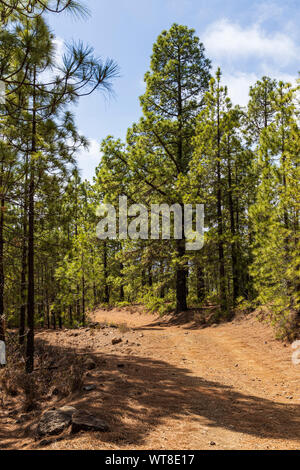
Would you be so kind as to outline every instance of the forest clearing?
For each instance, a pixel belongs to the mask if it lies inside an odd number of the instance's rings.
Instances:
[[[211,5],[204,1],[114,0],[117,7],[97,0],[0,0],[0,449],[5,450],[267,450],[300,450],[300,146],[299,9],[292,0],[282,6],[279,1],[248,2],[212,0]]]

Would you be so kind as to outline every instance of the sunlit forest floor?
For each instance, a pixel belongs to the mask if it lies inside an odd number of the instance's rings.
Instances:
[[[41,409],[32,414],[31,420],[19,423],[17,417],[12,412],[18,405],[18,397],[11,398],[0,418],[0,447],[14,449],[154,449],[300,449],[300,369],[292,364],[290,345],[276,341],[271,327],[258,321],[255,314],[237,319],[230,323],[205,327],[193,312],[175,321],[170,317],[161,318],[144,313],[141,307],[130,307],[121,309],[98,310],[91,319],[100,326],[78,330],[50,331],[40,331],[37,336],[39,344],[51,348],[57,358],[63,357],[70,352],[85,356],[94,361],[96,367],[85,374],[85,385],[91,386],[92,390],[84,392],[80,391],[66,398],[54,396],[41,405]],[[43,444],[34,439],[34,431],[43,410],[68,405],[90,412],[107,423],[111,432],[72,434],[68,432]]]

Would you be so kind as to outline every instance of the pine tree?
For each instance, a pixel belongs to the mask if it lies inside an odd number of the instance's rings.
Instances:
[[[274,321],[279,325],[282,334],[289,334],[290,312],[299,312],[299,274],[298,267],[299,231],[298,226],[299,208],[297,197],[299,190],[299,142],[297,138],[299,131],[296,115],[295,102],[295,92],[290,85],[279,82],[278,86],[272,93],[272,102],[275,112],[274,119],[262,133],[259,146],[260,163],[262,168],[256,203],[252,206],[251,215],[255,229],[254,250],[254,258],[252,270],[259,301],[263,304],[267,304],[274,315]]]

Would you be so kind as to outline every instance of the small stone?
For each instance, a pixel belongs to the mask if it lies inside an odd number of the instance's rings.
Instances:
[[[70,426],[72,419],[73,414],[76,412],[76,409],[72,407],[63,407],[57,410],[52,410],[44,413],[38,425],[37,429],[37,433],[39,437],[47,436],[51,436],[61,434],[64,430]]]
[[[39,447],[46,447],[50,445],[54,442],[56,441],[48,440],[45,439],[43,440],[39,443]]]
[[[66,406],[59,408],[58,411],[63,413],[71,417],[72,417],[75,412],[77,411],[75,407],[69,406]]]
[[[106,423],[91,415],[84,412],[78,411],[73,415],[71,431],[72,435],[82,431],[108,432],[109,428]]]
[[[113,338],[112,341],[112,345],[116,345],[121,343],[122,341],[122,339],[120,338]]]
[[[92,370],[96,369],[96,363],[91,359],[87,359],[85,363],[86,366],[88,370]]]
[[[87,385],[89,386],[84,386],[83,389],[84,391],[88,392],[92,391],[96,389],[96,386],[94,385]]]
[[[211,441],[210,444],[210,446],[216,446],[216,443],[213,441]]]

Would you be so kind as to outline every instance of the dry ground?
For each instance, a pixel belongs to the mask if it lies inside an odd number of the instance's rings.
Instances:
[[[90,392],[81,393],[55,403],[45,404],[44,409],[66,404],[90,411],[107,422],[112,431],[104,434],[85,433],[75,436],[65,435],[62,440],[51,444],[48,449],[167,449],[171,450],[208,449],[300,449],[300,367],[292,366],[290,346],[276,341],[270,327],[258,322],[254,315],[226,324],[211,327],[199,326],[191,313],[175,322],[170,318],[161,319],[144,313],[140,307],[95,312],[93,320],[99,322],[114,322],[114,326],[126,323],[128,327],[89,330],[52,332],[48,331],[37,334],[40,341],[53,346],[59,351],[74,351],[78,354],[89,354],[97,364],[97,368],[89,373],[85,380],[88,385],[95,385],[96,389]],[[0,448],[38,448],[38,443],[34,441],[31,431],[39,417],[35,415],[31,423],[19,424],[0,408]],[[113,337],[122,338],[122,343],[112,346]]]

